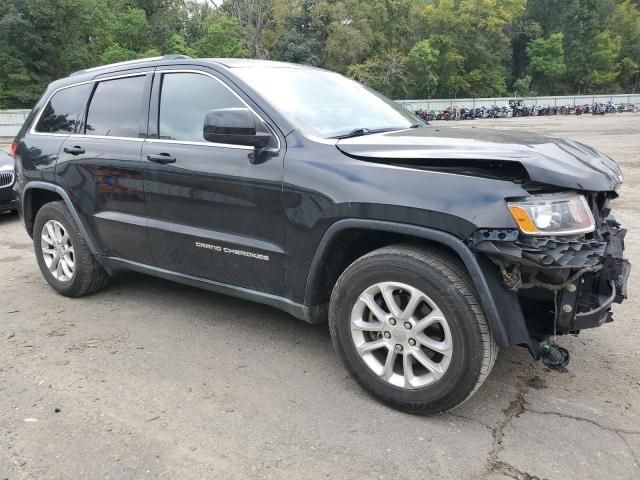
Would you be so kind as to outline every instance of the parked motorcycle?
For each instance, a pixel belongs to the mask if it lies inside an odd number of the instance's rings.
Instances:
[[[605,105],[604,104],[605,112],[606,113],[617,113],[619,108],[610,101]]]
[[[432,110],[428,111],[421,109],[414,111],[415,115],[428,122],[435,120],[466,120],[508,118],[514,117],[564,115],[575,115],[579,116],[584,114],[603,115],[610,113],[640,112],[640,104],[626,103],[615,104],[611,100],[605,103],[599,102],[592,104],[584,104],[555,106],[545,105],[525,105],[523,99],[511,99],[508,106],[481,106],[475,107],[455,106],[442,110]]]
[[[605,115],[605,114],[607,110],[606,105],[601,103],[596,103],[593,108],[592,113],[594,115]]]

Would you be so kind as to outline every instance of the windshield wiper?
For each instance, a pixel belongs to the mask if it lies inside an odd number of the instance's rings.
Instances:
[[[344,139],[357,137],[367,135],[379,133],[387,132],[404,129],[402,128],[386,128],[372,129],[361,127],[363,128],[357,128],[346,134],[332,137],[330,138],[340,139]]]
[[[366,128],[357,128],[346,134],[333,137],[333,138],[340,139],[352,138],[365,135],[372,133],[370,129]]]

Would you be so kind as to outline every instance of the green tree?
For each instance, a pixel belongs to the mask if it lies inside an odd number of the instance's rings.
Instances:
[[[593,53],[597,50],[603,48],[602,39],[597,37],[604,31],[607,24],[606,20],[620,0],[564,0],[560,2],[553,0],[527,0],[527,13],[531,19],[537,21],[541,26],[545,36],[561,31],[564,35],[563,49],[565,58],[566,74],[560,83],[561,93],[586,92],[593,91],[594,85],[604,86],[604,71],[600,71],[594,75],[593,66]]]
[[[640,67],[640,8],[629,0],[625,0],[617,6],[608,20],[607,25],[607,30],[613,34],[619,36],[621,40],[620,67],[621,72],[619,78],[620,87],[624,91],[630,91],[636,88],[636,83],[638,79]]]
[[[531,41],[526,50],[529,63],[528,70],[533,78],[533,86],[543,93],[548,94],[555,93],[554,89],[557,82],[566,73],[566,67],[564,61],[564,56],[563,43],[564,37],[562,33],[555,33],[546,38],[541,38]]]
[[[111,45],[104,51],[100,57],[100,63],[105,64],[114,63],[124,61],[132,60],[137,58],[137,54],[133,51],[125,48],[116,43]]]
[[[511,39],[511,71],[512,77],[518,79],[526,73],[527,61],[526,49],[529,43],[543,35],[542,27],[538,22],[527,17],[526,11],[519,16],[505,28],[507,33]]]
[[[128,8],[122,13],[116,13],[110,23],[110,33],[114,41],[123,47],[132,51],[140,51],[149,46],[150,47],[151,29],[144,10],[137,8]]]
[[[215,11],[207,16],[205,20],[205,31],[204,36],[193,44],[193,48],[197,57],[236,57],[241,58],[249,56],[249,53],[245,47],[241,33],[239,24],[237,19],[222,11]]]
[[[618,78],[621,87],[621,91],[627,92],[631,91],[634,92],[638,90],[640,77],[640,64],[625,56],[620,63],[620,74]]]
[[[368,36],[361,30],[348,21],[342,21],[340,22],[333,22],[330,26],[323,53],[324,53],[322,63],[324,67],[344,74],[350,65],[362,62],[367,56],[370,50],[370,42]]]
[[[275,44],[274,54],[275,58],[282,61],[305,64],[316,66],[320,64],[320,59],[317,55],[318,46],[316,40],[307,38],[300,32],[291,31],[282,33],[278,38]]]
[[[421,28],[421,12],[432,0],[345,0],[343,3],[349,16],[357,27],[363,31],[368,30],[371,37],[370,44],[375,55],[384,55],[392,49],[407,53],[417,42],[423,38],[423,32]]]
[[[254,58],[268,58],[268,53],[264,45],[264,41],[263,37],[266,31],[273,22],[272,9],[273,11],[273,0],[227,0],[222,4],[222,8],[232,16],[237,19],[242,31],[245,44],[250,56]]]
[[[166,51],[169,54],[177,54],[190,56],[195,57],[197,52],[192,48],[188,46],[185,40],[181,35],[176,33],[171,36],[167,44]]]
[[[391,98],[406,98],[408,93],[407,89],[406,74],[406,57],[400,52],[396,50],[392,50],[386,54],[368,60],[363,63],[351,66],[348,71],[348,76],[381,92]]]
[[[46,51],[45,42],[39,34],[35,26],[30,20],[25,2],[9,2],[0,0],[0,45],[0,108],[12,108],[29,107],[37,100],[49,79],[46,72],[48,66],[40,60],[42,52]]]
[[[26,0],[29,17],[42,38],[46,40],[46,46],[41,47],[46,51],[46,63],[49,68],[48,74],[53,78],[65,75],[72,71],[88,67],[97,63],[100,55],[111,43],[109,28],[109,23],[112,18],[108,4],[103,0]]]
[[[426,37],[440,53],[440,61],[436,74],[440,78],[436,94],[443,97],[463,95],[468,96],[488,96],[494,94],[506,94],[510,69],[511,40],[508,34],[508,26],[524,12],[525,0],[434,0],[424,8],[421,17],[421,27]]]
[[[532,88],[533,78],[529,75],[525,75],[524,77],[520,78],[514,82],[513,87],[514,95],[519,96],[525,97],[536,96],[537,92]]]
[[[410,51],[407,56],[407,78],[408,88],[411,96],[415,98],[429,98],[435,93],[439,79],[436,73],[440,58],[440,53],[438,49],[434,48],[429,40],[422,40],[415,45]]]
[[[440,97],[504,95],[514,90],[520,94],[543,93],[611,92],[637,90],[640,86],[640,0],[229,0],[221,1],[183,0],[0,0],[0,108],[31,106],[49,82],[76,70],[105,63],[170,53],[203,56],[270,58],[314,65],[350,75],[394,97]]]
[[[612,37],[608,31],[604,31],[595,36],[593,44],[593,49],[589,55],[589,64],[591,68],[585,79],[585,84],[588,90],[594,92],[605,92],[613,90],[621,70],[618,60],[622,47],[620,37]]]

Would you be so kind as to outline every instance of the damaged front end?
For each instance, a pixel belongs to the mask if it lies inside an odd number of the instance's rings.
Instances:
[[[627,282],[630,270],[630,263],[623,257],[625,231],[610,214],[609,201],[616,196],[615,192],[586,193],[583,198],[590,211],[592,225],[589,231],[583,233],[555,234],[528,231],[527,228],[536,229],[535,224],[529,227],[525,220],[517,219],[518,229],[481,229],[476,231],[467,243],[473,251],[491,261],[484,264],[485,275],[495,279],[492,290],[499,300],[503,315],[508,315],[512,325],[511,339],[514,343],[525,344],[536,359],[542,358],[551,368],[562,368],[568,361],[568,353],[549,340],[557,335],[576,333],[584,329],[597,327],[612,321],[611,304],[623,302],[627,295]],[[525,325],[528,341],[524,341],[525,332],[518,330],[517,325]],[[515,218],[519,212],[512,210]]]

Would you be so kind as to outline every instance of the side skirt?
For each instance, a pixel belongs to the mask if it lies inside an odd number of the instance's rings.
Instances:
[[[192,286],[262,304],[277,308],[299,319],[311,324],[322,323],[327,319],[327,305],[307,306],[294,302],[290,299],[245,288],[226,284],[210,280],[131,261],[115,257],[107,257],[103,256],[98,258],[109,272],[122,271],[134,271]]]

